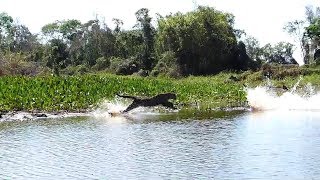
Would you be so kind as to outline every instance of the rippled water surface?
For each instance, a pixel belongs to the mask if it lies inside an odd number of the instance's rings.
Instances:
[[[159,115],[128,118],[123,117],[107,118],[91,118],[91,117],[5,122],[0,122],[0,179],[251,179],[320,179],[320,112],[292,111],[286,112],[268,112],[260,113],[246,112],[234,115],[218,117],[184,117],[172,115],[168,116]]]

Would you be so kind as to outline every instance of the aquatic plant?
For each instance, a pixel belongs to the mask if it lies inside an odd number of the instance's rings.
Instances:
[[[133,76],[118,76],[117,75],[106,75],[61,76],[63,77],[50,76],[36,77],[14,76],[6,76],[0,78],[0,111],[21,110],[26,110],[33,111],[37,110],[44,111],[81,111],[93,107],[103,100],[111,100],[115,98],[115,94],[118,93],[142,96],[151,96],[165,92],[174,92],[179,96],[175,102],[179,107],[186,107],[195,106],[199,108],[211,108],[233,106],[239,105],[246,101],[245,92],[240,84],[234,83],[229,84],[225,83],[225,77],[220,76],[206,77],[190,77],[177,80],[169,78],[155,78],[151,77],[145,78]]]

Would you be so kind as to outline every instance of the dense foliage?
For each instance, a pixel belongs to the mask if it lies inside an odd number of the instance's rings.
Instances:
[[[62,74],[82,74],[87,72],[104,71],[124,75],[136,73],[143,76],[151,75],[155,76],[162,75],[176,76],[187,75],[206,75],[215,74],[224,70],[239,70],[256,69],[261,64],[253,57],[247,54],[247,44],[238,40],[241,31],[234,28],[234,16],[209,7],[201,7],[185,14],[178,13],[163,17],[159,16],[157,20],[157,27],[153,26],[151,17],[148,9],[142,8],[135,13],[137,24],[130,30],[122,30],[123,21],[114,18],[115,28],[111,30],[108,25],[97,18],[84,23],[75,19],[59,20],[44,25],[40,34],[32,34],[26,26],[15,22],[11,16],[5,13],[0,13],[0,75],[12,75],[16,74],[31,75],[52,73],[57,75]],[[271,55],[262,57],[269,59],[264,62],[272,62],[279,52],[271,52]],[[11,59],[22,58],[12,63]],[[8,66],[13,70],[8,72]],[[275,62],[284,63],[279,61]]]
[[[225,14],[212,8],[204,7],[200,7],[196,11],[185,14],[178,13],[164,18],[160,18],[158,22],[158,37],[157,48],[160,53],[164,53],[169,51],[174,52],[178,64],[183,74],[192,74],[196,75],[203,74],[211,74],[230,68],[237,67],[236,63],[237,59],[236,56],[238,55],[236,51],[237,43],[233,27],[233,16],[229,14]]]

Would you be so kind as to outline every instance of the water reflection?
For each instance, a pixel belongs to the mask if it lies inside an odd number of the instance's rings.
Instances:
[[[294,111],[280,112],[271,111],[262,113],[240,112],[222,113],[218,112],[204,116],[193,112],[193,116],[181,113],[164,115],[141,114],[137,117],[95,118],[84,118],[54,119],[40,121],[1,123],[0,128],[0,179],[12,179],[16,178],[25,179],[129,179],[247,179],[315,179],[320,176],[320,170],[318,170],[320,159],[320,116],[320,112],[298,112]]]

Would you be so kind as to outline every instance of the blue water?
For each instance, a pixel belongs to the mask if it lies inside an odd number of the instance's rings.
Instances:
[[[256,113],[247,111],[242,113],[217,117],[211,116],[204,117],[200,116],[157,115],[137,118],[120,117],[112,118],[96,118],[90,117],[4,122],[0,123],[0,179],[320,179],[320,112],[298,111],[277,112],[273,111]]]

